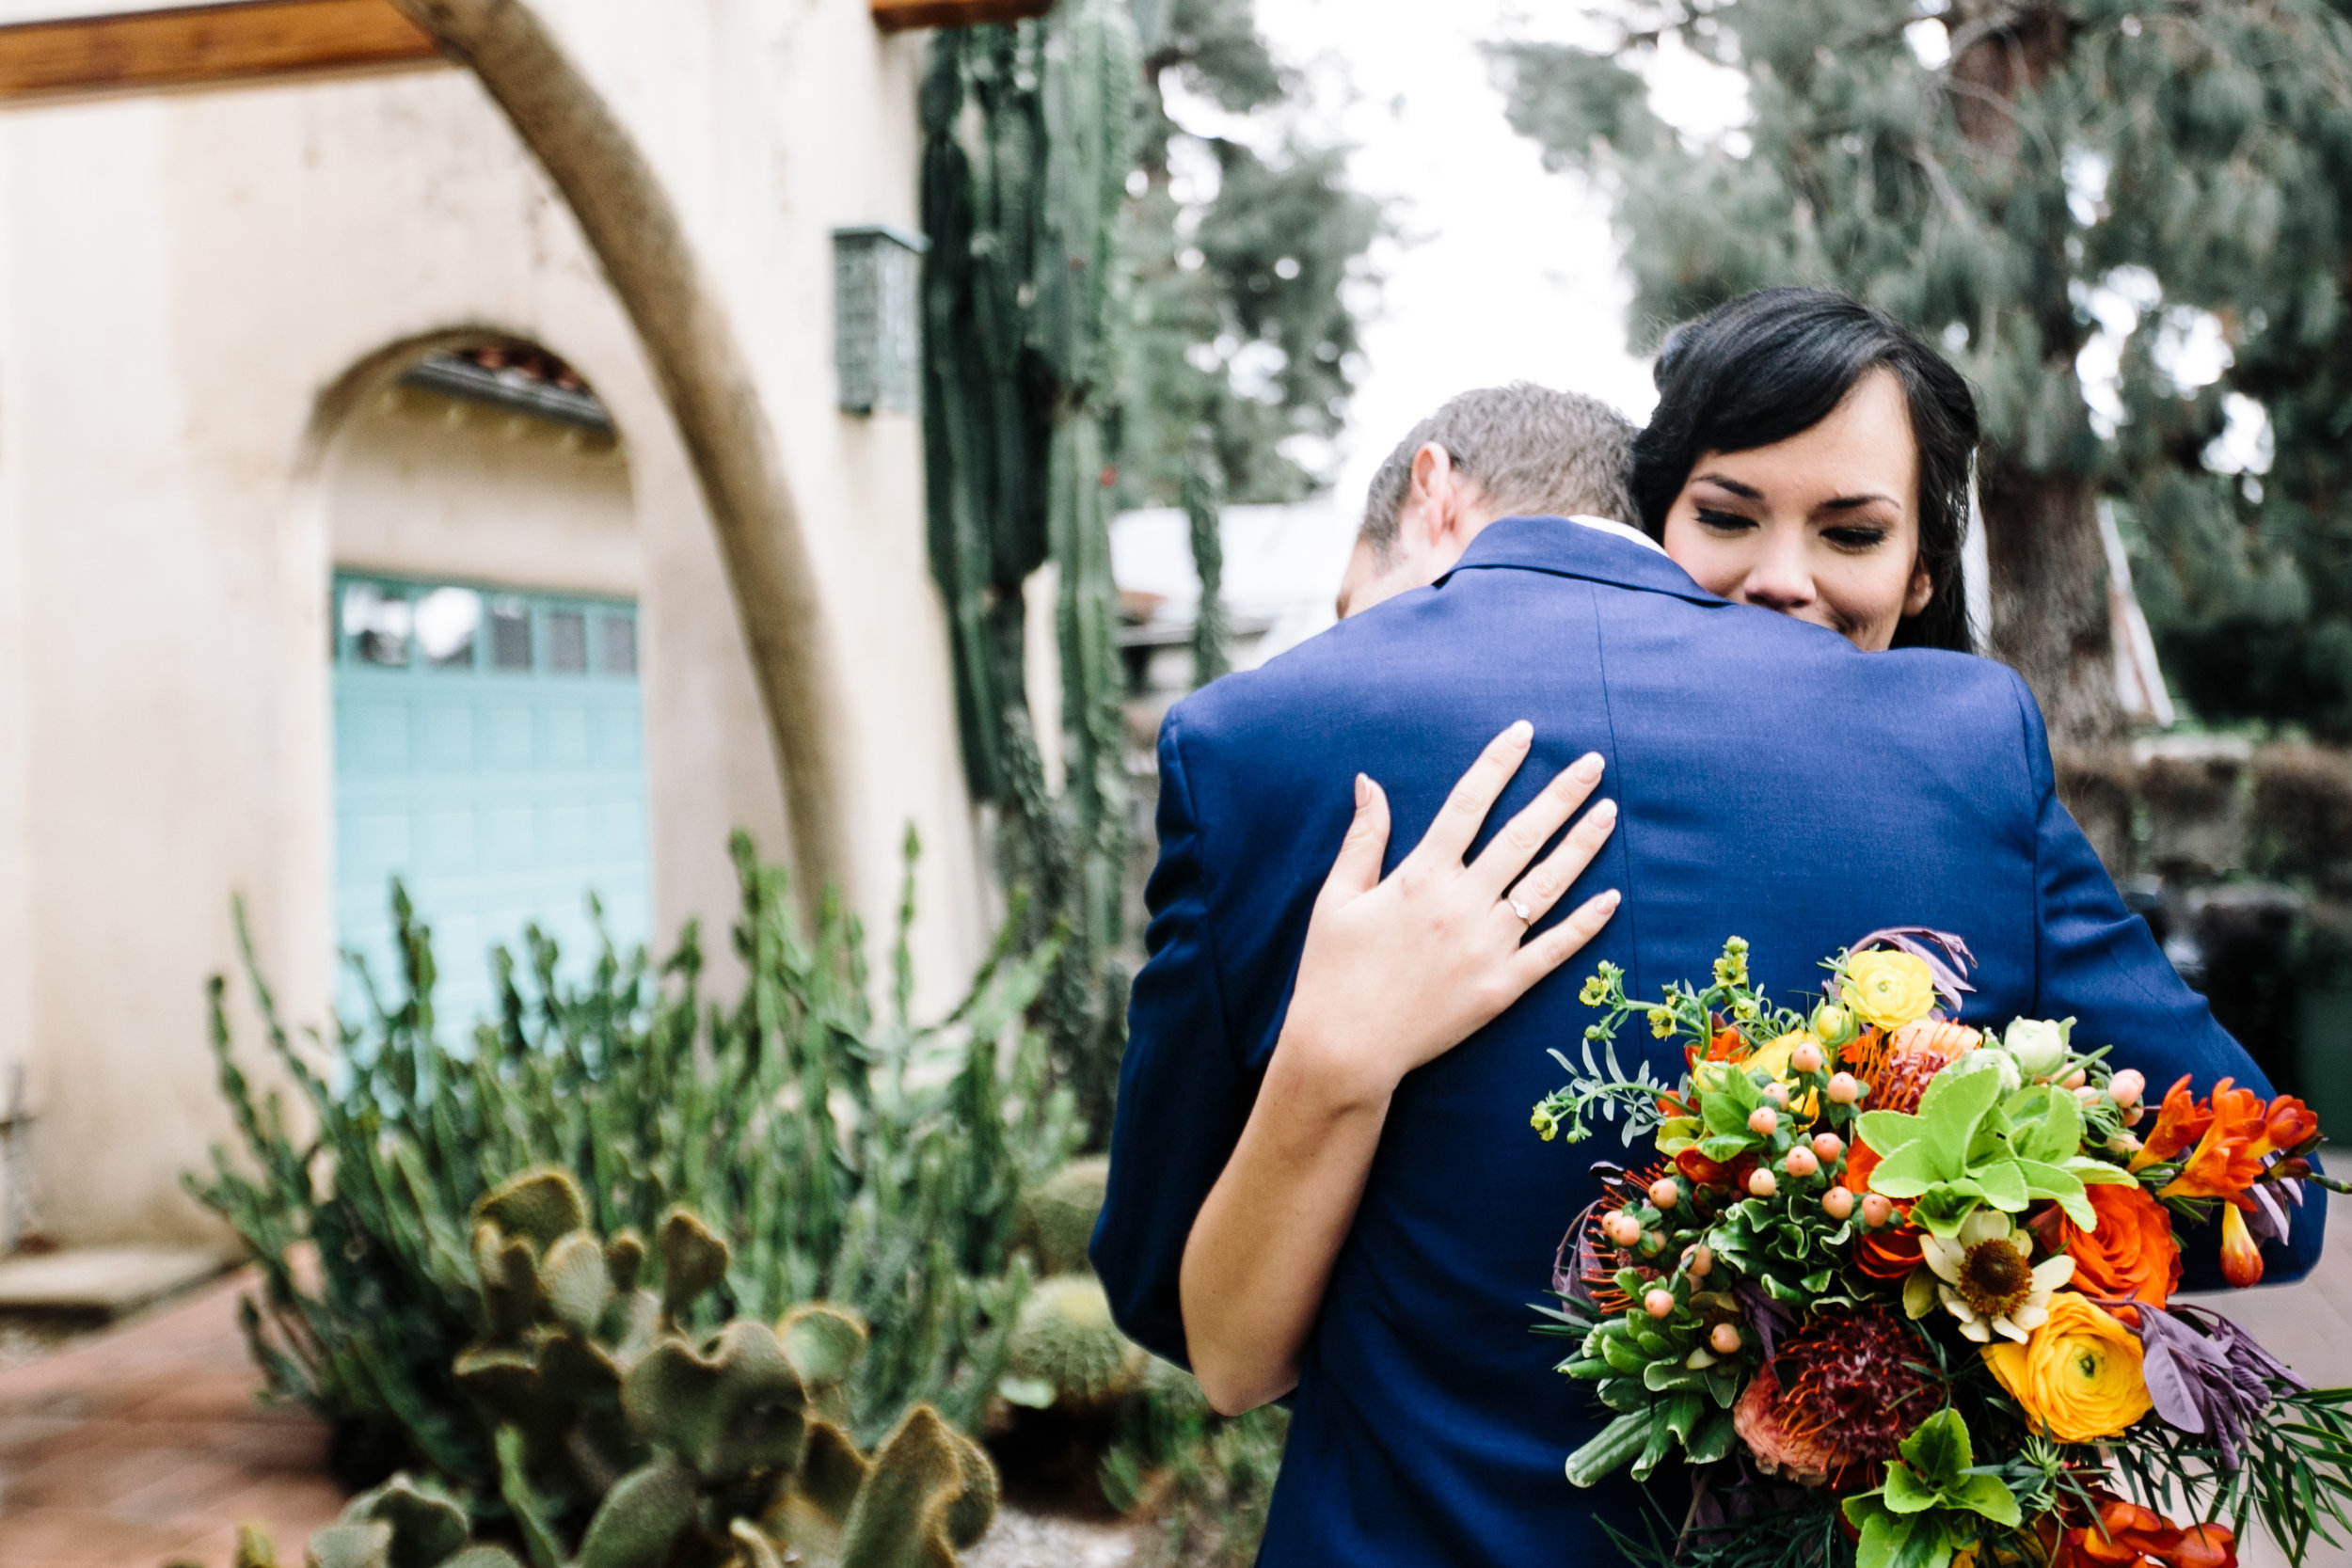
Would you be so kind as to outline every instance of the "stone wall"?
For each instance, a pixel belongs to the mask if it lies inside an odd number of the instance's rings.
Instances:
[[[2166,736],[2108,752],[2072,754],[2059,758],[2060,791],[2134,907],[2146,916],[2184,977],[2207,994],[2220,1019],[2281,1085],[2310,1097],[2325,1120],[2352,1126],[2352,752],[2297,744],[2256,745],[2239,737]]]

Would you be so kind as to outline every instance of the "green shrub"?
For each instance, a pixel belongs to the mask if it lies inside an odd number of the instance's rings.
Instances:
[[[501,1015],[453,1046],[436,1025],[430,938],[396,885],[392,898],[404,964],[396,994],[312,1051],[292,1041],[246,943],[246,960],[271,1049],[299,1104],[255,1093],[231,1047],[220,980],[213,988],[214,1045],[245,1158],[215,1148],[213,1172],[187,1184],[246,1241],[263,1275],[262,1298],[245,1303],[246,1330],[272,1388],[329,1420],[345,1479],[367,1483],[403,1467],[437,1479],[480,1513],[497,1513],[495,1424],[450,1370],[460,1351],[487,1336],[470,1214],[483,1195],[517,1171],[550,1164],[576,1177],[594,1232],[652,1234],[673,1206],[691,1207],[727,1245],[725,1273],[695,1309],[702,1328],[732,1315],[773,1321],[794,1304],[822,1298],[847,1306],[873,1325],[872,1344],[846,1391],[848,1427],[859,1444],[873,1444],[918,1402],[972,1430],[995,1391],[1029,1269],[1014,1248],[1023,1195],[1065,1161],[1078,1135],[1067,1097],[1049,1090],[1041,1043],[1020,1022],[1056,953],[997,946],[956,1013],[936,1028],[909,1023],[911,891],[900,906],[889,1008],[870,1006],[861,927],[831,900],[813,937],[803,935],[780,869],[760,865],[739,833],[734,845],[743,895],[735,939],[749,977],[733,1007],[704,1004],[697,932],[690,926],[666,962],[604,950],[585,982],[559,981],[554,945],[532,932],[527,970],[501,956]]]
[[[1106,1498],[1123,1513],[1160,1498],[1163,1528],[1138,1559],[1138,1568],[1244,1568],[1255,1561],[1290,1422],[1289,1411],[1272,1404],[1232,1418],[1216,1416],[1190,1374],[1154,1357],[1145,1371],[1142,1387],[1127,1405],[1120,1436],[1102,1460],[1102,1488]]]

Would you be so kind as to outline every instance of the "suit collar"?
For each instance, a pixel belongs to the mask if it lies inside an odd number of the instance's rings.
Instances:
[[[1557,516],[1516,516],[1498,520],[1482,531],[1471,542],[1454,568],[1437,582],[1441,589],[1455,572],[1485,568],[1518,568],[1601,582],[1632,590],[1665,594],[1704,605],[1721,605],[1728,602],[1700,588],[1680,566],[1660,551]]]

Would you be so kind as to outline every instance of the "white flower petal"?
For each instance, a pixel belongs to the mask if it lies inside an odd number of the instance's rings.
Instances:
[[[1929,1235],[1922,1239],[1923,1258],[1937,1276],[1947,1282],[1957,1283],[1961,1264],[1965,1255],[1965,1246],[1960,1242]]]
[[[1943,1304],[1951,1314],[1964,1323],[1976,1321],[1976,1313],[1957,1293],[1947,1287],[1939,1286],[1940,1296]]]
[[[2047,1322],[2049,1315],[2047,1306],[2042,1300],[2035,1300],[2011,1311],[2007,1317],[2007,1322],[2013,1324],[2019,1329],[2028,1331],[2038,1328]],[[2023,1338],[2025,1335],[2021,1334],[2017,1338]]]
[[[1988,1325],[1980,1320],[1973,1320],[1961,1324],[1961,1331],[1963,1337],[1973,1342],[1981,1343],[1989,1342],[1991,1335]]]
[[[1962,1222],[1959,1238],[1963,1248],[1987,1241],[2007,1238],[2010,1232],[2010,1224],[2007,1216],[1995,1210],[1986,1208],[1974,1211]]]
[[[2020,1343],[2026,1343],[2029,1337],[2027,1331],[2016,1323],[2011,1317],[2005,1317],[1994,1321],[1993,1328],[2009,1338]]]
[[[2013,1230],[2008,1239],[2021,1257],[2029,1257],[2032,1249],[2032,1240],[2028,1232],[2022,1230]]]
[[[2075,1273],[2075,1260],[2071,1256],[2059,1254],[2034,1267],[2031,1274],[2035,1291],[2040,1293],[2049,1292],[2068,1283]]]

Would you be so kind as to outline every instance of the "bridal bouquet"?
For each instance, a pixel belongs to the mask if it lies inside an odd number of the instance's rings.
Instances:
[[[2185,1077],[2152,1104],[2142,1075],[2075,1046],[2069,1021],[2015,1020],[1995,1037],[1955,1022],[1971,958],[1960,939],[1912,927],[1875,933],[1832,961],[1824,999],[1806,1014],[1773,1006],[1750,982],[1745,942],[1729,942],[1704,990],[1677,983],[1653,1005],[1629,999],[1620,971],[1605,964],[1581,994],[1603,1017],[1586,1032],[1581,1065],[1554,1052],[1571,1081],[1534,1108],[1536,1132],[1579,1142],[1604,1117],[1656,1152],[1644,1169],[1597,1164],[1606,1194],[1562,1243],[1545,1331],[1580,1341],[1559,1370],[1591,1384],[1615,1419],[1565,1461],[1568,1480],[1586,1487],[1628,1465],[1638,1481],[1677,1449],[1697,1466],[1697,1499],[1673,1547],[1645,1555],[1700,1568],[2229,1568],[2252,1514],[2297,1562],[2352,1501],[2352,1389],[2312,1390],[2227,1319],[2174,1300],[2186,1232],[2219,1216],[2223,1273],[2241,1288],[2261,1279],[2260,1241],[2284,1236],[2308,1181],[2344,1191],[2309,1165],[2320,1131],[2304,1103],[2217,1083],[2201,1098]],[[1684,1051],[1679,1082],[1620,1068],[1613,1037],[1631,1018]]]

